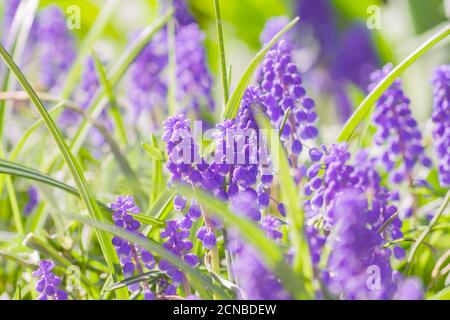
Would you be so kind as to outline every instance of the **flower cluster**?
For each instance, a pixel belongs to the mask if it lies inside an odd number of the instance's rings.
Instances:
[[[344,299],[356,299],[360,300],[375,299],[423,299],[421,284],[418,280],[411,278],[404,279],[391,268],[390,262],[391,250],[385,247],[385,241],[376,228],[371,227],[372,221],[371,214],[368,210],[368,203],[367,196],[360,189],[350,188],[343,192],[339,198],[333,203],[336,222],[330,242],[331,251],[327,264],[327,275],[324,280],[331,292]],[[363,239],[363,241],[355,241],[355,239]]]
[[[329,277],[327,284],[331,292],[345,299],[386,299],[392,296],[395,290],[389,256],[391,251],[383,248],[384,241],[376,229],[366,227],[371,223],[366,196],[359,189],[346,189],[332,205],[335,216],[335,226],[333,232],[335,240],[331,244],[331,251],[327,266]],[[358,238],[365,241],[354,241]]]
[[[75,57],[75,45],[73,37],[66,26],[66,20],[62,11],[58,6],[50,6],[41,11],[37,18],[36,43],[40,60],[40,83],[48,90],[54,89],[61,84],[61,78],[70,67]]]
[[[118,255],[123,271],[125,277],[130,277],[134,275],[136,271],[139,273],[143,273],[143,266],[150,270],[154,268],[156,263],[154,257],[151,253],[135,244],[114,235],[112,242]],[[133,198],[130,196],[125,197],[118,197],[115,203],[111,204],[111,208],[113,212],[112,218],[116,227],[135,234],[139,236],[144,237],[139,231],[140,226],[141,226],[139,221],[135,220],[131,214],[136,214],[140,212],[140,210],[136,205]],[[146,284],[143,284],[144,297],[148,297],[153,296]],[[135,291],[139,289],[139,284],[134,284],[129,286],[130,291]]]
[[[365,211],[369,223],[372,229],[376,230],[386,240],[394,240],[402,237],[401,224],[396,206],[390,203],[394,195],[381,185],[381,178],[376,170],[376,159],[369,157],[367,150],[359,150],[352,164],[350,160],[351,156],[347,149],[347,144],[334,144],[329,149],[322,147],[324,152],[323,163],[318,162],[311,166],[307,173],[310,180],[305,187],[305,195],[310,196],[305,205],[309,215],[314,220],[323,219],[325,230],[330,230],[337,224],[341,209],[335,204],[350,187],[357,190],[370,200]],[[397,258],[403,258],[404,253],[401,248],[397,247],[393,250]],[[319,171],[323,169],[323,174],[319,177]],[[319,244],[323,243],[318,238]]]
[[[197,266],[199,264],[199,260],[197,256],[191,252],[193,245],[189,238],[191,225],[183,224],[184,220],[171,220],[166,222],[166,227],[160,234],[161,238],[166,240],[163,245],[168,251],[181,258],[189,265],[193,267]],[[165,293],[167,295],[173,295],[176,291],[176,286],[182,283],[185,279],[183,273],[177,267],[162,259],[159,263],[159,268],[167,273],[167,275],[172,279],[172,284],[167,287]]]
[[[433,135],[435,146],[435,152],[439,161],[439,174],[440,182],[443,187],[450,186],[450,107],[450,65],[441,65],[435,72],[432,80],[433,86],[434,100],[432,118],[434,124]]]
[[[423,146],[421,141],[422,137],[421,133],[409,107],[410,102],[403,92],[400,79],[397,79],[382,95],[376,104],[376,108],[374,114],[374,120],[377,126],[377,134],[374,141],[379,145],[387,145],[381,157],[381,159],[387,171],[390,172],[390,177],[393,183],[400,183],[406,180],[411,180],[411,172],[418,161],[427,167],[431,166],[431,160],[425,155]],[[388,64],[380,70],[375,71],[371,75],[372,82],[368,89],[371,90],[391,71],[392,65]]]
[[[174,5],[177,24],[175,32],[175,70],[177,81],[176,89],[177,110],[184,112],[192,112],[199,119],[203,111],[210,111],[214,109],[214,102],[211,91],[212,87],[212,79],[208,70],[203,46],[204,34],[193,20],[184,1],[175,1]],[[166,98],[168,91],[168,63],[167,28],[160,31],[144,49],[130,68],[129,97],[135,110],[135,116],[139,116],[142,111],[150,112],[153,118],[155,108],[166,108]]]
[[[292,153],[294,158],[290,160],[296,162],[295,156],[299,155],[303,149],[303,141],[317,138],[318,131],[315,125],[317,118],[314,101],[306,95],[306,91],[302,85],[302,79],[299,71],[292,58],[292,52],[294,48],[292,38],[288,32],[266,55],[259,77],[259,83],[263,102],[265,106],[265,111],[275,128],[281,130],[281,137],[287,149]],[[266,30],[263,34],[263,40],[274,32],[280,27],[272,21],[266,26]],[[295,168],[299,165],[293,162],[291,165]],[[286,118],[287,111],[289,113]]]
[[[61,278],[55,275],[52,270],[55,266],[54,262],[47,260],[41,260],[39,263],[39,268],[31,274],[35,277],[38,277],[39,279],[36,284],[36,291],[40,294],[38,298],[40,300],[67,300],[68,296],[66,292],[59,288],[61,283]]]

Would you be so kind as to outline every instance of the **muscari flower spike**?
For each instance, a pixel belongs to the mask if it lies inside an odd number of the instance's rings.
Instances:
[[[36,284],[36,291],[40,294],[37,300],[67,300],[68,296],[66,292],[60,288],[61,282],[61,278],[55,275],[52,271],[55,266],[55,263],[49,260],[40,260],[38,269],[31,274],[35,277],[38,277],[39,279]]]

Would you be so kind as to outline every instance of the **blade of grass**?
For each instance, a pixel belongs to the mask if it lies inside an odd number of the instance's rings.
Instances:
[[[388,74],[366,97],[348,120],[337,136],[337,142],[344,142],[349,140],[360,123],[360,122],[369,117],[376,101],[380,98],[383,93],[400,75],[404,71],[420,57],[445,38],[450,34],[450,24],[449,24],[427,40],[407,57]]]
[[[407,259],[407,267],[409,267],[414,259],[415,256],[420,245],[424,242],[426,238],[430,233],[435,225],[437,224],[439,219],[443,215],[446,208],[450,201],[450,190],[449,190],[446,195],[441,205],[434,216],[433,217],[426,228],[420,235],[416,242],[414,243],[410,252]]]
[[[1,43],[0,45],[0,54],[7,65],[14,74],[21,85],[28,93],[33,103],[43,119],[70,171],[80,193],[82,199],[88,211],[92,217],[101,220],[103,219],[100,209],[88,186],[83,173],[77,161],[72,153],[58,128],[41,101],[27,80],[22,72],[12,59]],[[104,256],[112,276],[116,277],[116,267],[118,267],[118,259],[116,255],[109,236],[103,232],[96,230],[97,237]],[[118,291],[118,298],[128,298],[128,293],[125,289]]]
[[[175,187],[178,192],[188,198],[195,198],[203,208],[207,210],[209,214],[212,214],[224,219],[224,223],[231,228],[236,228],[240,233],[243,238],[257,250],[270,270],[272,270],[281,281],[286,289],[295,297],[299,299],[306,299],[310,298],[308,294],[304,289],[304,285],[299,277],[291,268],[287,262],[282,250],[274,241],[266,237],[263,231],[255,223],[248,219],[237,215],[231,212],[226,203],[218,200],[203,191],[197,189],[193,190],[186,186],[180,185]]]
[[[262,114],[259,110],[254,109],[254,113],[259,127],[270,134],[267,141],[269,149],[272,155],[279,155],[272,158],[274,168],[278,169],[278,178],[281,198],[286,207],[286,213],[291,237],[295,251],[293,262],[293,266],[294,270],[302,280],[304,288],[312,297],[313,291],[312,283],[313,275],[312,263],[310,257],[308,243],[304,234],[305,216],[300,204],[300,193],[291,175],[291,169],[286,151],[283,146],[278,132],[271,125],[269,119]],[[268,142],[272,134],[277,134],[274,136],[277,140]]]
[[[116,100],[111,86],[107,78],[107,76],[102,64],[97,54],[93,49],[92,54],[95,64],[97,72],[99,76],[100,82],[104,89],[108,98],[111,109],[110,108],[117,130],[119,139],[123,145],[127,145],[128,143],[127,135],[125,127],[120,111],[119,107]]]
[[[192,284],[196,284],[194,288],[205,296],[210,297],[210,296],[205,289],[207,288],[219,295],[222,299],[231,298],[219,287],[215,286],[211,280],[207,277],[187,264],[178,257],[173,254],[158,243],[151,240],[129,232],[117,228],[112,225],[88,218],[77,215],[70,215],[62,214],[60,215],[68,219],[79,221],[79,222],[104,231],[136,244],[160,257],[181,270],[193,281]]]
[[[245,92],[259,64],[262,60],[271,47],[277,43],[281,36],[289,30],[298,22],[299,18],[296,17],[274,36],[258,53],[253,59],[248,66],[241,77],[228,102],[226,105],[221,117],[221,120],[228,119],[232,119],[236,116],[240,103]]]
[[[229,84],[227,78],[227,68],[225,52],[224,38],[223,36],[222,23],[220,7],[219,0],[214,0],[215,16],[216,23],[217,29],[217,33],[219,42],[220,58],[221,70],[222,78],[223,92],[224,100],[225,106],[229,99]]]
[[[145,151],[146,151],[155,159],[159,161],[165,161],[165,156],[163,152],[157,147],[144,143],[141,144],[141,145]]]
[[[163,182],[163,161],[164,157],[161,159],[152,159],[152,172],[150,190],[151,188],[149,199],[149,209],[154,203],[158,197],[164,189]],[[151,147],[158,149],[160,154],[163,154],[158,145],[157,139],[153,133],[151,135]]]

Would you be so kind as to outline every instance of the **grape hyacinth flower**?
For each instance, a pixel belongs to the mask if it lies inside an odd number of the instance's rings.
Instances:
[[[381,178],[376,169],[376,163],[377,159],[369,157],[367,150],[362,149],[357,154],[353,162],[349,161],[351,157],[346,143],[332,145],[329,150],[323,146],[323,162],[317,162],[311,166],[307,173],[310,180],[306,185],[304,191],[306,196],[311,197],[304,203],[310,219],[315,221],[322,220],[324,229],[327,233],[336,226],[339,214],[334,210],[335,204],[349,188],[358,190],[370,200],[370,206],[366,211],[371,228],[379,232],[384,240],[394,240],[402,237],[401,227],[402,223],[398,216],[397,207],[390,202],[394,195],[381,185]],[[404,258],[404,250],[397,246],[394,250],[396,258],[400,259]],[[320,235],[318,239],[312,240],[318,235],[313,232],[309,233],[314,237],[309,241],[317,241],[317,247],[320,248],[322,242]],[[318,176],[320,168],[324,170],[322,177]],[[385,225],[387,221],[391,222]]]
[[[66,292],[60,288],[61,282],[61,278],[55,275],[51,270],[55,267],[55,263],[49,260],[41,260],[39,263],[39,268],[31,274],[35,277],[38,277],[39,279],[36,284],[36,291],[40,294],[37,300],[67,300],[68,296]]]
[[[140,274],[144,273],[143,266],[148,270],[152,270],[155,266],[156,262],[154,257],[151,253],[135,244],[114,235],[112,242],[118,255],[123,271],[125,277],[130,277],[134,275],[136,271]],[[140,222],[134,219],[131,214],[136,214],[140,212],[140,210],[136,205],[133,198],[130,196],[123,197],[119,196],[115,203],[111,204],[111,208],[113,212],[112,218],[116,227],[135,234],[141,237],[145,236],[139,232]],[[142,283],[145,298],[146,297],[150,297],[151,293],[146,283]],[[139,284],[133,284],[128,286],[131,291],[135,291],[139,289]]]
[[[38,15],[37,20],[36,42],[40,58],[40,83],[48,90],[54,89],[59,86],[65,72],[68,71],[75,57],[75,45],[73,37],[66,25],[64,14],[59,7],[53,5],[46,8]]]
[[[164,32],[159,32],[145,48],[141,52],[130,67],[129,73],[128,94],[134,109],[134,118],[139,117],[144,110],[152,113],[155,109],[164,107],[167,93],[167,82],[163,74],[168,62],[167,53],[167,47],[165,43],[166,36]]]
[[[293,154],[294,159],[291,159],[291,164],[295,169],[297,165],[295,157],[301,153],[303,149],[303,142],[306,140],[313,140],[318,136],[318,131],[315,125],[317,118],[314,101],[306,95],[306,91],[302,85],[302,79],[297,67],[292,60],[293,44],[286,39],[282,39],[267,53],[264,59],[262,69],[259,76],[259,83],[264,98],[265,110],[275,128],[281,130],[281,137],[288,151]],[[290,112],[285,122],[282,122],[289,108]]]
[[[207,68],[205,54],[203,46],[203,42],[205,37],[204,33],[200,30],[197,24],[194,23],[181,27],[176,34],[176,68],[177,90],[177,100],[180,105],[181,110],[189,112],[197,112],[197,119],[201,119],[201,108],[206,106],[206,110],[210,111],[214,109],[214,100],[212,96],[211,90],[213,83],[211,76]]]
[[[25,204],[24,213],[26,215],[30,215],[31,213],[35,208],[39,202],[39,195],[37,189],[33,186],[31,186],[28,190],[28,201],[26,205]]]
[[[394,183],[400,183],[406,180],[411,184],[412,182],[411,171],[419,160],[426,167],[431,167],[431,160],[425,155],[424,148],[421,141],[422,137],[421,133],[409,107],[410,101],[404,94],[401,84],[401,80],[397,79],[382,95],[376,104],[376,108],[374,114],[374,121],[377,126],[377,134],[374,141],[379,145],[386,145],[383,153],[380,158]],[[391,71],[392,65],[388,64],[380,70],[375,71],[371,75],[372,82],[368,89],[371,90]]]
[[[436,69],[432,80],[434,97],[432,119],[434,125],[433,132],[433,136],[435,147],[435,153],[439,162],[439,179],[441,186],[446,187],[450,186],[450,65],[442,65]]]
[[[171,220],[166,222],[166,228],[162,231],[160,235],[162,239],[167,239],[162,246],[167,249],[167,250],[184,260],[187,264],[193,267],[197,266],[199,264],[199,260],[197,256],[191,252],[193,245],[189,238],[191,225],[185,225],[182,220]],[[167,275],[171,278],[172,282],[168,287],[165,292],[166,295],[170,295],[175,294],[176,287],[185,281],[185,277],[180,269],[163,259],[159,263],[159,268],[167,273]]]
[[[365,195],[359,189],[346,189],[333,205],[336,222],[331,243],[331,251],[327,265],[329,276],[327,284],[331,292],[344,299],[356,299],[360,300],[375,299],[388,299],[394,294],[395,290],[390,263],[390,250],[383,248],[384,241],[380,234],[374,229],[367,227],[370,223],[370,215],[368,211],[368,203]]]
[[[263,30],[260,35],[260,41],[262,44],[266,44],[280,31],[290,22],[288,18],[284,16],[280,16],[276,17],[273,17],[267,20]],[[295,34],[293,30],[290,30],[281,36],[280,40],[285,40],[285,42],[291,44],[295,43]]]

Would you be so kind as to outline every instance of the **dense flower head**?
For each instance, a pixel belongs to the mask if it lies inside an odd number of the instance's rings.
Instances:
[[[347,29],[340,39],[332,72],[335,79],[347,79],[358,86],[363,90],[365,90],[370,79],[369,78],[370,73],[373,72],[378,65],[378,59],[370,33],[365,24],[359,23],[354,23],[347,28]]]
[[[264,97],[264,101],[266,112],[275,128],[282,130],[281,137],[289,151],[296,155],[300,154],[303,148],[303,141],[317,138],[318,131],[315,125],[317,118],[314,101],[306,95],[306,91],[302,85],[302,79],[297,67],[292,61],[291,54],[292,50],[289,44],[284,40],[280,40],[266,55],[263,64],[259,79],[260,87]],[[290,110],[286,121],[282,122],[288,109]]]
[[[194,23],[181,27],[176,34],[176,68],[177,90],[177,100],[182,110],[198,112],[202,111],[202,108],[214,110],[214,101],[211,93],[212,83],[212,79],[207,67],[205,54],[203,46],[203,42],[205,36],[196,23]]]
[[[191,224],[186,224],[185,219],[189,219],[189,217],[185,217],[184,219],[172,220],[166,222],[166,228],[161,231],[160,237],[165,240],[163,247],[186,262],[190,266],[195,267],[199,264],[199,260],[197,256],[191,252],[193,247],[193,243],[189,240]],[[184,276],[181,270],[164,259],[160,259],[159,266],[160,270],[165,271],[171,280],[171,284],[166,288],[165,293],[167,295],[175,294],[176,288],[179,285],[185,280]]]
[[[351,188],[357,190],[368,199],[367,206],[364,211],[371,229],[376,230],[384,240],[400,239],[403,235],[401,229],[402,223],[398,216],[398,209],[391,201],[393,194],[382,186],[380,176],[376,170],[376,163],[377,159],[369,157],[367,150],[363,149],[358,152],[352,162],[351,156],[346,143],[332,145],[329,149],[323,147],[324,155],[323,162],[318,162],[311,166],[307,173],[310,180],[305,187],[305,193],[310,199],[306,201],[305,206],[311,219],[315,221],[322,220],[324,229],[328,231],[335,227],[339,218],[339,207],[334,204]],[[319,250],[322,245],[321,236],[310,230],[311,241],[316,241]],[[404,250],[397,246],[394,250],[396,258],[400,259],[404,257]],[[323,175],[319,176],[319,170],[323,170]],[[312,253],[318,255],[317,251]]]
[[[183,24],[176,28],[175,37],[175,65],[177,110],[181,112],[192,112],[199,120],[203,111],[209,111],[214,110],[214,101],[212,95],[213,81],[207,66],[207,61],[203,44],[205,36],[196,23],[192,22],[188,24]],[[152,40],[143,50],[131,66],[128,90],[128,95],[133,105],[135,112],[135,117],[139,116],[142,111],[155,112],[156,107],[164,110],[167,106],[167,100],[169,77],[168,62],[167,29],[163,29],[154,36]]]
[[[397,79],[382,95],[376,103],[376,108],[374,112],[374,121],[377,126],[377,134],[374,141],[379,145],[385,145],[384,152],[380,158],[389,174],[392,182],[399,183],[411,178],[411,172],[418,161],[427,167],[431,166],[431,162],[424,152],[424,148],[421,141],[422,137],[421,133],[409,107],[410,101],[405,95],[402,89],[401,81]],[[388,64],[380,70],[374,71],[371,75],[371,84],[368,89],[371,90],[392,70],[392,65]]]
[[[331,243],[331,252],[327,264],[327,269],[329,276],[327,283],[330,291],[344,299],[387,299],[391,297],[395,290],[390,263],[390,250],[383,248],[384,240],[376,230],[367,227],[370,222],[367,212],[368,203],[364,194],[359,189],[346,189],[333,205],[336,222]]]
[[[36,291],[40,294],[37,300],[67,300],[68,296],[66,292],[60,288],[61,282],[61,278],[55,275],[52,271],[55,266],[55,263],[49,260],[41,260],[39,263],[38,269],[31,274],[35,277],[38,277],[39,279],[36,284]]]
[[[59,86],[65,71],[68,71],[75,57],[75,45],[74,40],[67,27],[63,11],[58,6],[49,6],[40,12],[37,18],[37,29],[36,33],[37,37],[36,42],[40,58],[40,81],[43,86],[49,90]]]
[[[280,31],[289,23],[289,19],[284,16],[280,16],[276,17],[272,17],[267,20],[263,30],[260,35],[260,41],[262,45],[266,44]],[[293,44],[295,41],[295,34],[293,30],[290,30],[280,38],[283,39],[288,43]]]
[[[165,105],[167,90],[167,82],[163,74],[168,62],[167,51],[167,47],[165,43],[166,37],[165,32],[159,32],[154,36],[152,40],[141,52],[129,68],[129,73],[128,94],[134,109],[134,116],[137,117],[145,110],[150,111],[160,108]]]
[[[177,26],[182,26],[190,24],[194,22],[196,22],[195,21],[189,9],[188,5],[187,0],[173,0],[172,3],[174,10],[174,17],[177,24]],[[164,9],[165,8],[167,8],[169,3],[170,3],[170,0],[162,0]]]
[[[433,135],[435,150],[439,163],[439,176],[440,182],[443,187],[450,186],[450,65],[442,65],[436,69],[432,80],[434,97],[432,119],[434,126],[433,131]]]
[[[155,258],[151,253],[135,244],[114,235],[112,242],[118,255],[123,271],[125,277],[130,277],[136,273],[134,272],[143,273],[143,266],[151,271],[155,266]],[[113,212],[112,218],[116,227],[133,233],[141,237],[145,236],[139,232],[140,225],[139,221],[135,220],[132,214],[136,214],[140,212],[140,210],[136,205],[133,198],[130,196],[123,197],[121,196],[117,198],[115,203],[111,204],[111,208]],[[134,284],[129,286],[130,291],[135,291],[139,289],[139,284]],[[145,284],[142,284],[144,291],[149,291]]]

